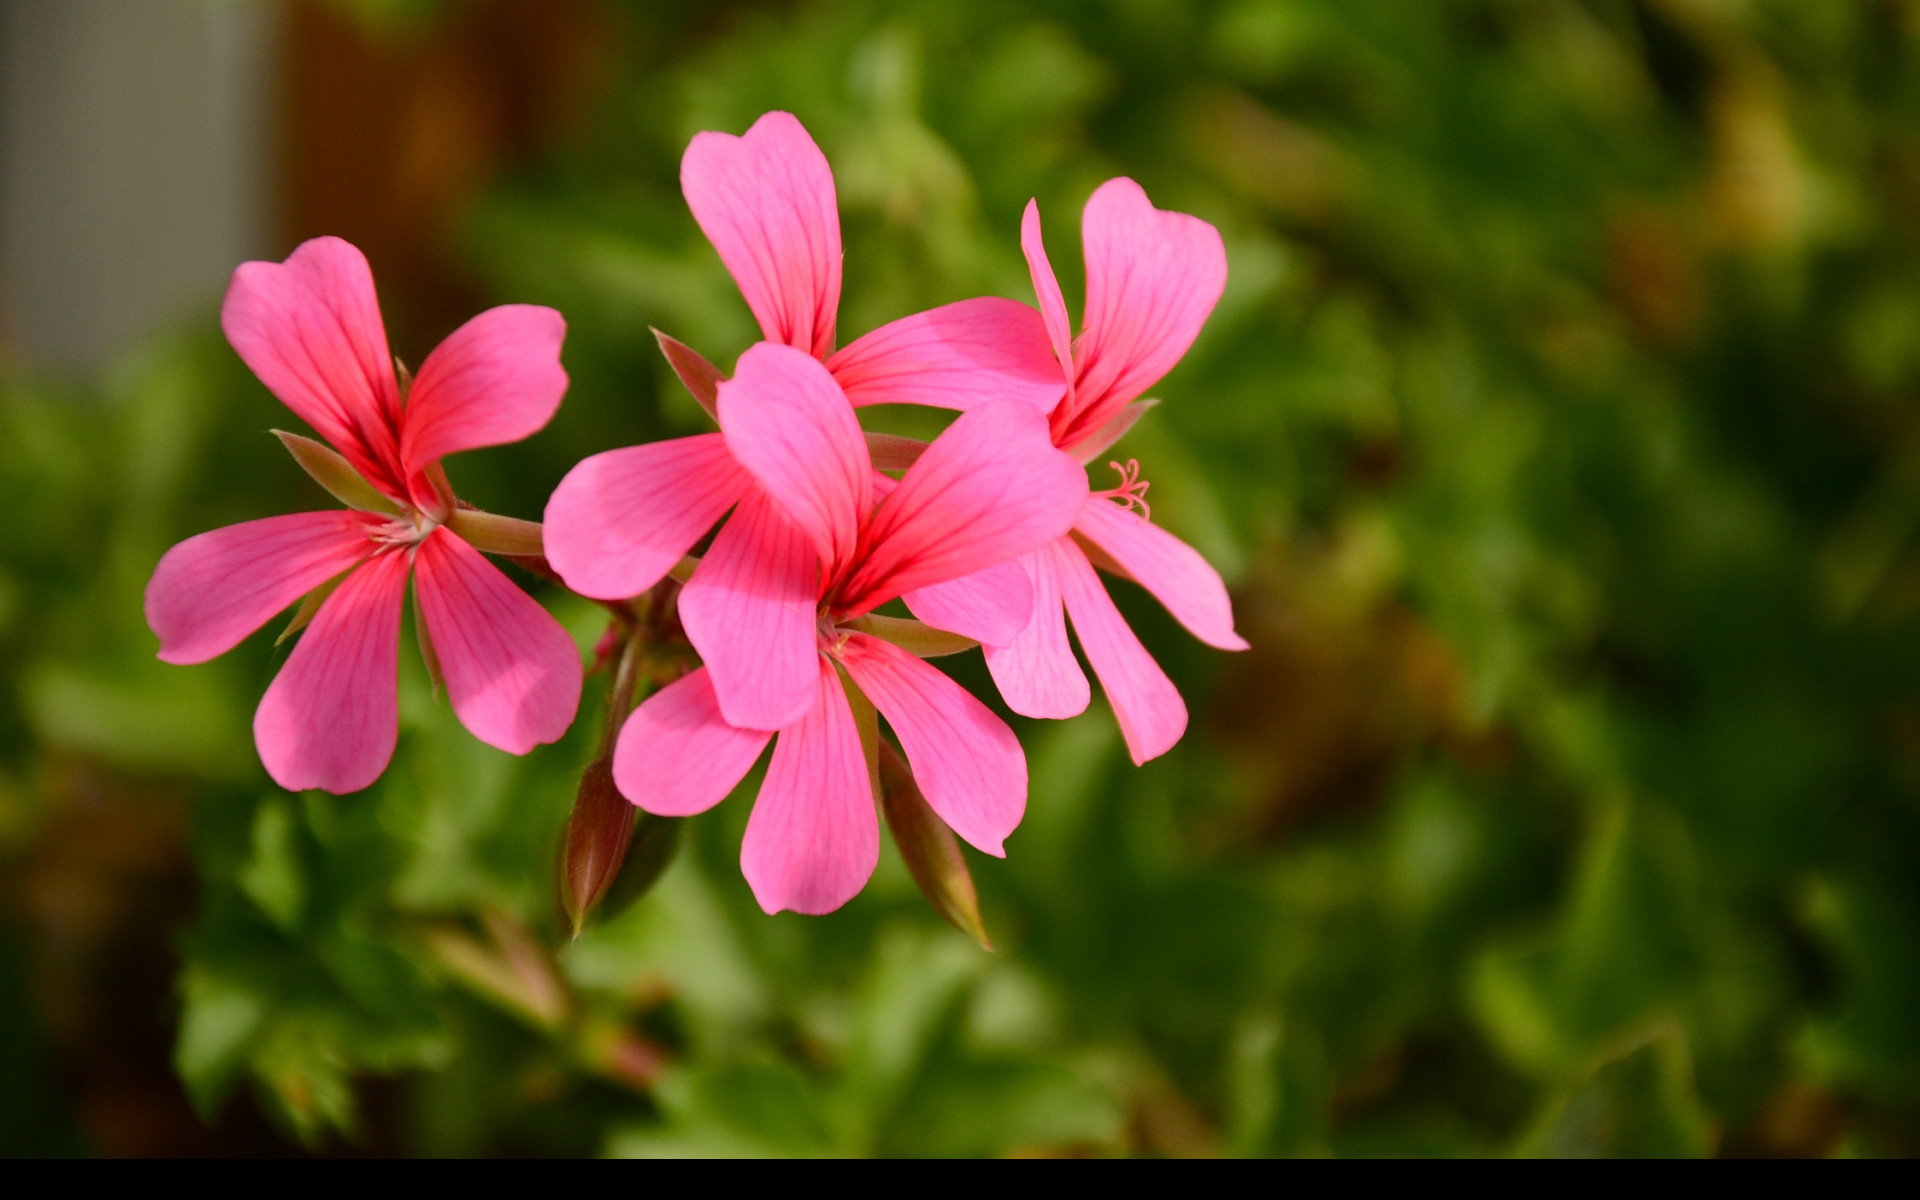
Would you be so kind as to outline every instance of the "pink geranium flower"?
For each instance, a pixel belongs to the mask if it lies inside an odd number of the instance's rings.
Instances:
[[[1066,638],[1067,615],[1110,701],[1135,763],[1157,757],[1178,741],[1188,723],[1184,700],[1117,611],[1093,567],[1090,550],[1103,566],[1142,585],[1198,638],[1221,649],[1242,650],[1248,644],[1235,633],[1230,601],[1218,573],[1191,547],[1150,523],[1136,465],[1128,464],[1116,489],[1090,494],[1068,535],[1022,558],[1034,592],[1034,619],[1011,641],[985,643],[989,669],[1009,707],[1029,717],[1066,717],[1084,711],[1091,694]],[[1228,269],[1220,236],[1210,224],[1188,215],[1156,210],[1136,182],[1118,177],[1096,189],[1082,219],[1087,291],[1084,328],[1077,342],[1041,237],[1037,204],[1030,202],[1023,219],[1022,242],[1054,352],[1068,386],[1048,418],[1053,442],[1085,464],[1122,437],[1147,406],[1133,403],[1184,356],[1222,293]]]
[[[457,509],[439,460],[451,453],[521,440],[547,424],[568,386],[558,358],[565,322],[548,307],[496,307],[466,322],[429,355],[407,391],[396,377],[367,261],[355,247],[333,237],[303,243],[284,264],[252,262],[237,269],[222,309],[222,325],[234,349],[272,392],[339,452],[297,438],[301,459],[354,509],[277,516],[220,529],[183,541],[162,557],[147,588],[145,608],[164,662],[197,663],[221,655],[301,597],[333,585],[256,710],[255,741],[268,772],[282,787],[347,793],[371,785],[389,762],[397,740],[397,645],[403,596],[411,575],[424,649],[437,664],[457,716],[482,741],[518,755],[561,736],[575,715],[582,674],[577,648],[555,620],[451,528]]]
[[[841,243],[833,176],[823,154],[793,115],[775,111],[760,118],[744,136],[699,133],[683,156],[682,184],[690,208],[738,284],[767,341],[794,348],[824,363],[843,401],[857,406],[891,401],[965,409],[1009,398],[1046,412],[1065,391],[1039,312],[1015,301],[987,298],[959,302],[890,323],[835,352],[834,328],[841,287]],[[689,637],[711,668],[721,710],[736,727],[782,729],[814,706],[816,670],[805,632],[812,627],[816,566],[787,523],[766,520],[768,500],[716,433],[595,454],[574,468],[555,491],[546,512],[546,556],[573,590],[609,601],[636,596],[658,582],[732,509],[680,598],[679,611]],[[998,576],[913,597],[918,613],[954,632],[1006,641],[1024,624],[1031,599],[1019,569],[1010,564]],[[982,588],[1006,602],[998,607],[966,603],[966,596]],[[741,670],[728,669],[728,659],[742,656]]]
[[[707,665],[665,688],[636,709],[621,732],[612,769],[620,791],[651,813],[685,817],[715,805],[745,776],[769,740],[779,737],[742,844],[742,870],[765,911],[831,912],[860,891],[878,859],[878,830],[868,765],[841,671],[893,727],[929,805],[962,839],[995,856],[1025,811],[1025,759],[1010,729],[947,676],[873,633],[872,609],[907,592],[928,593],[970,575],[980,589],[1008,580],[1023,593],[1020,572],[990,570],[1064,534],[1087,496],[1083,470],[1050,444],[1041,410],[1018,399],[975,406],[932,443],[897,484],[875,472],[853,410],[832,374],[809,355],[784,345],[761,342],[741,357],[735,378],[719,387],[718,412],[726,447],[756,485],[752,506],[727,525],[721,540],[747,526],[771,559],[738,558],[727,580],[742,607],[767,604],[775,548],[805,561],[807,588],[777,595],[787,619],[715,630],[724,648],[704,655]],[[806,706],[778,727],[742,727],[724,712],[725,689],[749,693],[770,687],[764,664],[798,656],[806,667]],[[1018,607],[1005,599],[989,609]]]
[[[765,114],[741,137],[706,131],[695,136],[682,159],[682,189],[693,215],[737,283],[766,340],[791,346],[822,360],[852,404],[911,403],[963,410],[1000,399],[1022,399],[1046,409],[1063,393],[1043,320],[1030,306],[1002,298],[979,298],[950,304],[888,323],[836,352],[835,327],[842,282],[842,249],[834,181],[826,158],[794,115],[778,111]]]

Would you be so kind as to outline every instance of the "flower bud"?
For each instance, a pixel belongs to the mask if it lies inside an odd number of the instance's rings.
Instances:
[[[980,914],[976,890],[954,834],[926,802],[903,756],[884,740],[879,747],[879,769],[883,814],[909,871],[935,910],[957,929],[975,939],[983,949],[993,949]]]
[[[581,781],[567,831],[561,875],[562,900],[575,937],[579,936],[587,918],[612,885],[626,859],[637,810],[614,786],[611,754],[603,754],[588,765]]]
[[[645,895],[670,865],[679,845],[682,821],[642,812],[618,792],[611,775],[611,756],[602,756],[589,765],[583,777],[569,825],[561,873],[562,899],[574,936],[579,937],[589,916],[603,905],[608,915],[618,913]]]

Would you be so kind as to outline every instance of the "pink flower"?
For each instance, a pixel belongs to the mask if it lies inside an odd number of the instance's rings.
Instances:
[[[565,322],[551,309],[528,306],[495,307],[466,323],[430,354],[407,392],[398,384],[367,262],[356,248],[334,237],[303,243],[284,264],[252,262],[237,269],[222,309],[222,326],[235,350],[271,391],[340,453],[298,439],[297,454],[356,509],[271,517],[200,534],[170,549],[147,587],[145,608],[164,662],[194,664],[223,654],[303,595],[332,586],[257,709],[254,738],[267,771],[282,787],[347,793],[371,785],[389,762],[397,740],[397,649],[402,601],[411,571],[423,646],[443,676],[457,717],[482,741],[518,755],[561,736],[575,715],[582,675],[578,650],[556,621],[445,523],[460,520],[439,460],[450,453],[521,440],[545,426],[568,386],[558,358]]]
[[[731,566],[712,575],[719,624],[701,647],[707,665],[648,698],[627,720],[616,750],[613,775],[622,792],[650,813],[684,817],[712,807],[745,776],[769,740],[778,739],[742,845],[742,870],[765,911],[829,912],[860,891],[878,859],[878,832],[868,763],[841,671],[895,730],[928,803],[962,839],[995,856],[1025,811],[1026,760],[1009,728],[945,675],[871,632],[870,610],[904,593],[934,594],[967,576],[965,588],[1025,590],[1020,571],[999,565],[1063,535],[1086,499],[1084,471],[1050,444],[1041,411],[1018,398],[974,406],[932,443],[897,485],[876,473],[852,409],[834,377],[807,353],[763,342],[742,356],[734,379],[720,386],[718,408],[726,446],[757,486],[701,564],[701,576],[725,553]],[[790,657],[805,666],[802,709],[777,726],[743,726],[725,713],[724,696],[786,692]],[[791,560],[806,564],[804,591],[787,588]],[[735,537],[753,553],[723,549]]]
[[[1195,550],[1146,520],[1145,485],[1130,462],[1117,489],[1089,495],[1069,535],[1022,557],[1034,594],[1034,618],[1016,638],[985,642],[989,669],[1009,707],[1029,717],[1067,717],[1085,710],[1090,690],[1066,640],[1067,615],[1110,701],[1133,760],[1140,764],[1172,748],[1186,729],[1187,713],[1183,699],[1114,606],[1092,562],[1139,583],[1201,641],[1231,651],[1248,645],[1234,631],[1230,601],[1220,577]],[[1133,402],[1172,368],[1189,348],[1224,289],[1227,270],[1222,239],[1210,224],[1188,215],[1156,210],[1136,182],[1116,177],[1095,190],[1082,215],[1087,289],[1084,330],[1075,342],[1064,301],[1042,243],[1037,205],[1030,202],[1023,219],[1022,242],[1055,355],[1065,371],[1068,388],[1048,419],[1055,445],[1088,463],[1124,434],[1147,406]]]
[[[964,301],[893,322],[834,352],[834,324],[841,283],[841,245],[833,178],[825,158],[794,116],[776,111],[762,116],[744,136],[699,133],[682,159],[682,185],[691,210],[741,288],[768,342],[788,346],[824,362],[844,404],[917,403],[963,410],[1008,399],[1045,413],[1065,391],[1039,312],[1014,301],[992,298]],[[555,491],[546,511],[546,556],[572,589],[595,599],[625,599],[654,586],[732,508],[736,513],[722,528],[680,597],[679,612],[690,639],[711,667],[720,710],[735,727],[781,729],[814,707],[816,670],[807,634],[813,624],[816,562],[786,523],[767,519],[768,501],[718,433],[595,454],[574,468]],[[1005,641],[1024,625],[1031,596],[1019,569],[1010,564],[997,577],[948,589],[963,594],[985,587],[1006,602],[998,608],[949,602],[937,590],[915,600],[955,632]],[[728,670],[726,659],[750,655],[751,670]]]
[[[834,181],[826,158],[794,116],[770,111],[740,137],[710,131],[696,135],[682,157],[682,189],[694,217],[733,276],[767,340],[792,346],[824,362],[852,404],[911,403],[962,410],[999,399],[1020,399],[1046,410],[1060,398],[1063,384],[1050,352],[1046,326],[1032,307],[1002,298],[977,298],[940,307],[884,325],[835,352],[835,324],[841,289],[842,253]]]

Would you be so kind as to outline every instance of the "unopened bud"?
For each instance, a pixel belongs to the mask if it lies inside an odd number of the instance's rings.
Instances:
[[[613,779],[611,754],[604,754],[589,764],[582,778],[568,827],[561,873],[562,899],[575,938],[580,934],[587,918],[611,887],[626,859],[637,810],[618,790]]]
[[[610,756],[602,756],[590,764],[583,776],[568,829],[561,874],[562,899],[573,935],[577,938],[596,909],[616,914],[644,896],[670,865],[679,845],[682,821],[643,812],[619,793],[612,779]]]
[[[570,821],[560,874],[561,898],[575,937],[579,937],[589,915],[604,902],[614,912],[642,896],[664,872],[679,844],[679,820],[643,813],[618,791],[611,768],[620,731],[632,708],[646,670],[648,633],[616,621],[614,627],[625,636],[608,694],[607,714],[599,752],[583,774]]]
[[[935,910],[957,929],[975,939],[983,949],[993,949],[979,910],[977,893],[954,834],[926,802],[906,762],[892,745],[882,740],[879,755],[882,810],[908,870]]]

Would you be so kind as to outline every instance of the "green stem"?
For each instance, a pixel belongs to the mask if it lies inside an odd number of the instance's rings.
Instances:
[[[637,693],[642,684],[646,659],[646,645],[650,640],[649,629],[635,624],[628,629],[621,655],[608,690],[607,707],[599,749],[600,756],[610,755],[626,718],[632,711]]]

